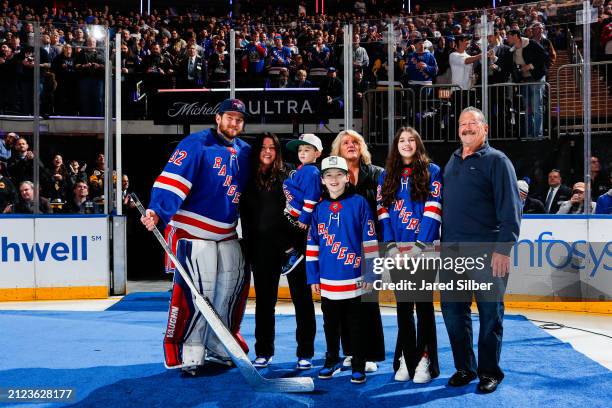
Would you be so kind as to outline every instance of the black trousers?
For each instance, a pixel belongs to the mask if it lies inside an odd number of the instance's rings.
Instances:
[[[400,363],[399,359],[403,354],[411,379],[415,375],[415,370],[423,354],[427,351],[430,361],[429,370],[432,378],[438,377],[440,373],[438,360],[436,327],[433,300],[433,293],[429,291],[396,291],[395,294],[397,306],[397,317],[398,329],[393,366],[395,371],[399,370]],[[435,282],[436,271],[419,270],[414,274],[410,274],[405,271],[392,270],[391,275],[392,281],[397,283],[403,280],[413,281],[420,288],[423,280],[431,283]],[[417,319],[415,323],[414,311],[415,307]]]
[[[255,324],[256,322],[255,335],[256,339],[255,350],[257,356],[274,356],[275,324],[275,310],[278,294],[278,289],[284,250],[265,240],[259,240],[252,248],[250,260],[253,273],[256,297]],[[296,356],[300,358],[312,358],[314,354],[314,340],[316,332],[316,325],[314,308],[310,286],[306,282],[305,262],[301,262],[294,271],[287,275],[290,292],[296,315],[296,337],[297,345]]]
[[[368,329],[365,341],[366,353],[366,361],[383,361],[385,358],[384,336],[382,322],[378,300],[378,291],[373,291],[362,296],[361,320]],[[343,352],[345,356],[355,356],[355,351],[353,341],[353,337],[349,328],[341,324],[341,341]]]
[[[324,327],[327,349],[326,355],[328,359],[333,359],[339,362],[340,332],[341,327],[350,334],[353,357],[352,362],[352,370],[362,372],[365,370],[367,339],[370,333],[370,329],[362,317],[365,303],[362,302],[360,297],[350,299],[334,300],[323,297],[321,299],[321,308],[323,313]]]

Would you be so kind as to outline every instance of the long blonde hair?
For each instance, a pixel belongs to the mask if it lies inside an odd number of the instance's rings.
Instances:
[[[339,133],[334,140],[331,147],[331,151],[330,155],[335,156],[340,156],[340,147],[342,140],[344,136],[349,136],[356,140],[360,146],[361,156],[360,161],[368,166],[372,162],[370,153],[363,137],[357,132],[353,130],[349,129],[350,130],[344,130]]]

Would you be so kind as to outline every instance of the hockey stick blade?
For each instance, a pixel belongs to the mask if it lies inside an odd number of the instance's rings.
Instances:
[[[306,377],[266,379],[253,366],[248,357],[224,323],[208,299],[198,292],[190,277],[176,257],[162,235],[158,228],[154,228],[153,232],[158,241],[191,291],[195,298],[195,304],[202,314],[209,326],[225,348],[234,363],[246,381],[254,390],[262,392],[291,393],[299,393],[310,392],[314,390],[314,383],[312,378]],[[131,197],[142,216],[146,215],[145,209],[135,193],[131,193]]]

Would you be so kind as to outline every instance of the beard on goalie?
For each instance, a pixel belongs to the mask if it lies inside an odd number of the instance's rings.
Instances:
[[[221,115],[217,114],[215,118],[216,120],[218,132],[225,138],[230,141],[237,137],[242,133],[244,126],[244,118],[242,114],[237,112],[226,112]]]

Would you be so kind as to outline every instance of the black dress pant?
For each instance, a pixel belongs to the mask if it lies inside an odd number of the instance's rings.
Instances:
[[[265,240],[258,240],[251,252],[250,262],[253,273],[256,294],[255,329],[256,342],[255,346],[256,356],[274,356],[275,322],[275,311],[284,250],[273,243]],[[296,338],[297,344],[296,357],[301,358],[312,358],[314,354],[314,340],[316,332],[316,325],[314,308],[310,286],[306,282],[305,262],[301,262],[287,277],[291,296],[295,308],[296,318]]]
[[[430,361],[429,371],[433,379],[440,374],[438,359],[436,326],[433,302],[433,292],[424,290],[412,291],[402,291],[396,290],[395,294],[397,306],[397,312],[398,334],[396,343],[393,367],[395,372],[399,369],[400,363],[399,359],[403,354],[411,379],[414,375],[416,367],[425,352],[427,353]],[[436,271],[418,270],[413,275],[405,271],[391,270],[391,278],[394,283],[398,283],[405,279],[414,282],[417,288],[421,288],[423,280],[430,283],[436,282]],[[415,323],[414,310],[416,306],[416,321]]]
[[[371,330],[363,318],[364,304],[359,296],[351,299],[335,300],[321,297],[321,308],[323,313],[324,327],[327,348],[326,357],[333,360],[339,361],[340,334],[342,329],[348,332],[351,340],[352,352],[352,371],[364,372],[365,370],[367,339]]]

